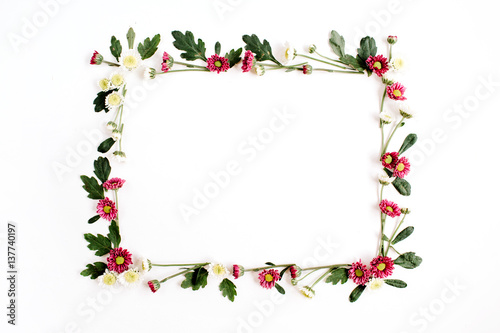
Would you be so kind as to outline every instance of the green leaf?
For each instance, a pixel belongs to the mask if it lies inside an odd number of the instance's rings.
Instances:
[[[83,270],[80,274],[83,276],[90,276],[91,279],[95,279],[104,274],[105,270],[107,269],[107,265],[105,263],[101,262],[96,262],[92,265],[93,264],[88,264],[86,265],[87,269]]]
[[[102,142],[98,147],[98,152],[103,153],[104,153],[108,152],[115,143],[115,140],[111,137]]]
[[[192,288],[193,284],[192,282],[193,280],[193,272],[189,272],[184,275],[185,276],[185,280],[181,283],[181,287],[185,289]]]
[[[392,184],[397,191],[402,195],[404,196],[408,196],[411,195],[411,186],[409,182],[404,179],[398,178],[396,178],[392,183]]]
[[[389,241],[390,240],[384,233],[382,239],[385,241]]]
[[[192,32],[188,31],[184,34],[179,31],[173,31],[172,34],[175,40],[172,44],[178,49],[187,52],[181,53],[181,58],[192,61],[198,59],[205,61],[207,61],[205,54],[206,50],[204,42],[200,39],[198,39],[198,43],[195,43],[194,36]]]
[[[106,237],[100,234],[96,236],[93,235],[89,233],[88,233],[84,235],[85,240],[89,243],[87,247],[91,250],[95,250],[96,251],[95,255],[98,256],[102,256],[108,254],[112,248],[111,243],[111,241]]]
[[[284,288],[280,286],[280,285],[276,283],[275,286],[275,287],[280,294],[284,295],[286,293]]]
[[[271,266],[275,266],[275,264],[271,262],[266,262],[265,265]]]
[[[376,56],[377,54],[377,49],[375,40],[371,37],[367,36],[367,37],[362,38],[360,42],[360,48],[357,49],[358,53],[358,56],[365,62],[371,56]]]
[[[132,27],[128,29],[127,36],[128,45],[129,49],[133,49],[134,47],[135,36],[136,36],[134,31]]]
[[[262,61],[269,60],[281,66],[281,63],[277,60],[276,60],[272,53],[272,49],[268,41],[264,39],[262,43],[260,41],[258,37],[254,34],[250,36],[248,35],[243,35],[243,40],[246,44],[245,49],[250,50],[255,54],[255,59],[258,61]]]
[[[111,39],[111,44],[110,48],[111,54],[115,57],[118,62],[121,55],[122,49],[122,48],[121,44],[119,40],[117,40],[115,36],[112,36]]]
[[[282,279],[287,270],[291,267],[293,266],[288,266],[284,268],[280,273],[280,280]]]
[[[83,189],[89,193],[88,198],[97,200],[105,198],[104,193],[104,189],[103,191],[102,185],[100,185],[94,177],[90,178],[84,175],[80,176],[80,177],[84,184]]]
[[[399,154],[400,155],[404,153],[406,151],[416,143],[418,138],[416,134],[412,133],[408,135],[407,136],[404,141],[398,152]]]
[[[230,52],[225,54],[225,56],[228,60],[231,68],[238,63],[241,59],[242,48],[240,48],[237,50],[232,49]]]
[[[108,180],[111,171],[111,167],[108,159],[104,157],[98,157],[98,159],[94,161],[94,173],[97,177],[103,183]]]
[[[349,301],[352,303],[358,300],[361,295],[365,289],[367,287],[363,285],[358,285],[351,293],[349,296]]]
[[[109,110],[106,106],[106,97],[113,92],[117,90],[116,89],[112,89],[112,90],[98,92],[96,97],[93,102],[94,106],[94,110],[95,112],[99,112],[103,110],[107,113]]]
[[[412,226],[410,226],[406,228],[399,233],[392,242],[393,245],[407,238],[413,233],[414,229],[414,227]]]
[[[214,48],[215,50],[215,54],[220,55],[221,47],[221,45],[219,41],[217,41]]]
[[[345,64],[354,69],[360,71],[358,72],[363,72],[365,67],[361,66],[359,63],[358,59],[357,59],[351,55],[345,55],[341,57],[340,56],[340,61]]]
[[[152,39],[148,38],[145,39],[143,43],[139,43],[138,47],[138,51],[141,56],[142,60],[147,59],[153,56],[157,50],[160,42],[161,38],[159,34],[156,34]]]
[[[181,283],[181,287],[185,289],[190,288],[191,288],[195,291],[205,287],[207,284],[208,272],[206,269],[202,267],[198,267],[192,272],[187,273],[184,275],[186,279]]]
[[[109,228],[109,232],[107,236],[108,238],[111,242],[113,246],[113,248],[115,248],[119,247],[121,240],[121,238],[118,225],[117,225],[116,221],[113,220],[110,225]]]
[[[344,268],[335,268],[331,273],[326,279],[325,282],[327,283],[331,283],[334,285],[338,284],[340,281],[342,285],[348,281],[348,269]]]
[[[343,57],[345,54],[344,50],[345,48],[345,41],[343,37],[334,30],[332,30],[331,33],[331,38],[329,39],[330,45],[331,46],[334,53],[339,57]]]
[[[422,262],[422,258],[418,256],[416,256],[414,252],[408,252],[399,256],[394,262],[394,263],[407,269],[413,269],[419,266]]]
[[[94,216],[88,220],[89,225],[90,224],[93,224],[94,223],[100,219],[100,215],[96,215]]]
[[[384,282],[389,285],[398,288],[405,288],[407,287],[407,283],[404,282],[404,281],[396,279],[385,279]]]
[[[228,298],[231,302],[234,302],[234,299],[237,294],[236,289],[236,287],[233,282],[226,278],[219,283],[219,289],[222,293],[223,296]]]

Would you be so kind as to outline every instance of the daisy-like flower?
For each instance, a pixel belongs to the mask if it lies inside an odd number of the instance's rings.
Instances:
[[[296,278],[300,277],[302,271],[300,267],[296,265],[292,265],[290,268],[290,272],[291,276],[292,279],[296,279]]]
[[[387,58],[386,58],[382,55],[378,55],[374,57],[370,56],[366,61],[366,63],[368,66],[377,76],[382,77],[382,75],[386,73],[389,69],[389,64]]]
[[[113,138],[114,142],[115,141],[119,140],[122,136],[122,132],[120,130],[116,129],[115,129],[113,130],[112,131],[111,137]]]
[[[117,210],[114,202],[108,198],[103,199],[99,200],[98,204],[97,205],[97,212],[100,216],[100,217],[109,221],[110,221],[114,220],[117,216]]]
[[[386,186],[392,183],[396,178],[397,177],[389,177],[385,172],[381,172],[378,176],[379,183],[382,185]]]
[[[312,74],[312,72],[313,70],[311,65],[303,65],[302,70],[303,74],[308,75]]]
[[[128,50],[120,59],[120,63],[126,70],[130,71],[135,69],[139,66],[141,62],[141,58],[138,52],[134,50]]]
[[[153,68],[149,67],[145,69],[144,74],[144,78],[147,79],[154,79],[156,76],[156,70]]]
[[[114,91],[106,96],[105,103],[107,108],[114,108],[118,107],[123,104],[124,99],[123,99],[122,95]]]
[[[126,154],[122,151],[114,151],[113,154],[114,158],[119,162],[125,162],[126,160]]]
[[[146,258],[143,258],[140,262],[140,268],[142,273],[144,273],[149,272],[152,268],[152,264],[150,260]]]
[[[390,170],[394,169],[397,163],[399,157],[399,153],[397,152],[387,152],[381,157],[382,164],[385,168],[392,169]]]
[[[208,267],[208,273],[209,275],[221,280],[223,279],[230,274],[229,270],[223,265],[219,263],[211,263]]]
[[[406,88],[401,84],[402,83],[396,82],[391,85],[387,86],[386,90],[389,97],[390,98],[394,100],[405,100],[407,99],[404,95]]]
[[[399,158],[395,166],[393,176],[401,178],[404,178],[410,171],[410,164],[407,158],[405,157]]]
[[[154,293],[160,289],[160,282],[157,280],[150,280],[152,281],[148,281],[148,285],[152,292]]]
[[[118,178],[113,178],[109,179],[105,182],[104,182],[102,186],[107,190],[114,190],[118,189],[122,187],[125,181],[124,179]]]
[[[168,72],[171,67],[172,69],[173,63],[173,58],[166,52],[164,52],[163,55],[162,60],[162,64],[161,71],[164,72]]]
[[[118,278],[117,277],[116,273],[112,272],[107,269],[106,269],[105,273],[98,277],[97,280],[98,281],[100,286],[103,287],[110,287],[116,284]]]
[[[254,61],[254,56],[252,52],[253,51],[247,50],[245,53],[242,63],[242,68],[241,66],[243,73],[248,72],[252,69]]]
[[[103,91],[108,91],[111,87],[111,83],[109,79],[105,78],[102,79],[98,81],[98,85],[102,92]]]
[[[282,64],[286,64],[293,60],[296,56],[297,52],[295,48],[288,42],[287,41],[284,45],[284,51],[282,57]]]
[[[399,111],[402,117],[406,119],[409,119],[414,117],[415,113],[406,102],[400,102],[398,106],[399,106]]]
[[[392,123],[393,119],[391,115],[384,111],[384,112],[379,113],[379,117],[383,124],[388,124]]]
[[[394,264],[392,259],[388,257],[383,256],[379,256],[375,258],[370,262],[371,270],[372,275],[376,278],[385,278],[391,275],[392,275],[394,268]]]
[[[406,63],[403,58],[399,57],[396,57],[392,59],[390,63],[390,67],[395,71],[403,71],[405,67]]]
[[[111,131],[117,128],[118,127],[116,123],[112,121],[110,121],[106,124],[106,128]]]
[[[244,275],[244,270],[243,266],[237,265],[233,265],[233,275],[234,279],[238,279],[240,277]]]
[[[315,292],[312,288],[308,286],[305,286],[301,288],[300,289],[301,294],[307,298],[311,299],[312,298],[315,296]]]
[[[367,268],[366,265],[362,264],[361,259],[357,262],[353,263],[351,267],[348,272],[349,278],[353,280],[353,282],[359,285],[366,285],[370,278],[370,272]]]
[[[119,88],[119,87],[123,86],[125,82],[125,78],[122,72],[116,72],[112,74],[111,73],[110,79],[109,79],[113,87]]]
[[[382,279],[374,278],[372,278],[368,284],[368,286],[369,290],[374,291],[378,290],[383,287],[384,282]]]
[[[279,281],[280,277],[279,271],[275,269],[271,269],[267,270],[264,270],[260,272],[258,277],[259,277],[260,284],[263,288],[270,289],[274,287],[276,282]]]
[[[96,51],[95,50],[91,58],[90,63],[92,65],[99,65],[101,64],[103,60],[103,56]]]
[[[388,35],[387,42],[392,45],[396,43],[398,38],[396,37],[398,36],[394,36],[390,35],[389,37]]]
[[[391,217],[401,216],[401,211],[398,205],[395,203],[386,199],[385,199],[380,202],[379,206],[382,212],[387,215]]]
[[[127,270],[129,266],[133,264],[132,259],[132,255],[125,249],[120,248],[111,249],[109,255],[107,259],[108,263],[108,269],[117,273],[120,274]]]
[[[255,73],[259,76],[263,76],[265,73],[265,67],[261,65],[258,65],[254,67]]]
[[[133,268],[127,270],[120,274],[118,278],[121,284],[125,286],[130,287],[135,286],[141,283],[143,278],[138,269],[137,268]]]
[[[211,57],[207,59],[207,68],[212,72],[217,72],[218,75],[221,72],[226,72],[230,67],[228,60],[224,57],[223,57],[216,54],[211,56]]]

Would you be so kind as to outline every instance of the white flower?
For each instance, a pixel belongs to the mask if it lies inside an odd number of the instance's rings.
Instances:
[[[261,76],[265,74],[265,67],[261,65],[258,65],[254,67],[255,73],[259,76]]]
[[[121,163],[121,162],[125,162],[126,160],[126,154],[124,152],[120,151],[116,151],[112,153],[114,154],[113,155],[117,161]]]
[[[141,274],[139,274],[139,270],[137,268],[133,268],[124,272],[119,275],[118,279],[122,285],[123,284],[125,286],[130,287],[138,285],[142,282],[143,278]]]
[[[152,268],[152,264],[150,260],[145,258],[144,258],[138,262],[140,262],[140,269],[142,273],[144,273],[149,272]]]
[[[106,124],[106,128],[111,131],[115,130],[117,128],[117,124],[115,122],[111,121],[110,121]]]
[[[383,279],[374,278],[372,279],[371,279],[368,285],[368,288],[373,291],[379,290],[383,286],[384,282]]]
[[[379,117],[383,124],[388,124],[392,123],[393,119],[391,115],[390,115],[384,111],[379,114]]]
[[[305,297],[310,299],[314,297],[315,296],[315,292],[312,288],[308,286],[305,286],[301,288],[300,289],[301,294],[305,296]]]
[[[406,67],[406,63],[403,58],[399,57],[395,57],[391,59],[390,65],[394,71],[403,71],[405,68]]]
[[[402,116],[407,119],[408,119],[412,118],[415,114],[414,110],[412,110],[408,104],[404,102],[400,102],[398,105],[399,110],[401,115]]]
[[[288,63],[294,59],[297,53],[295,48],[288,42],[287,41],[284,45],[284,50],[281,61],[282,64],[286,64]]]
[[[110,272],[107,268],[105,272],[105,273],[98,277],[97,280],[100,286],[105,288],[109,288],[115,285],[117,281],[118,278],[115,272]]]
[[[116,129],[115,128],[112,132],[111,136],[115,142],[116,141],[119,140],[122,136],[122,135],[121,131],[120,131]]]
[[[98,84],[99,88],[103,91],[108,91],[111,87],[111,83],[109,79],[105,78],[104,78],[100,80],[99,79]]]
[[[228,269],[223,265],[219,263],[211,263],[208,268],[208,271],[209,275],[217,278],[221,280],[228,276],[230,273]]]
[[[113,108],[118,107],[123,104],[123,102],[124,100],[122,95],[116,92],[112,92],[106,96],[105,103],[107,108]]]
[[[109,80],[111,82],[112,86],[118,88],[124,85],[125,81],[125,76],[123,72],[122,71],[118,71],[111,74]]]
[[[380,184],[384,185],[385,186],[390,184],[394,181],[396,177],[389,177],[385,172],[381,172],[378,176],[378,177]]]
[[[120,63],[123,68],[130,71],[137,68],[140,64],[141,62],[141,58],[138,52],[134,50],[130,50],[123,52],[126,54],[122,54],[122,57],[120,57]]]

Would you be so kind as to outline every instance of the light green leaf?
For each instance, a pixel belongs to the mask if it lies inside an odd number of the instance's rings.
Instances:
[[[416,256],[414,252],[408,252],[399,256],[394,262],[394,263],[403,267],[404,268],[409,269],[413,269],[419,266],[422,262],[422,258],[418,256]]]
[[[327,283],[331,283],[334,285],[338,284],[340,281],[342,285],[348,281],[348,269],[344,268],[335,268],[331,273],[326,279],[325,282]]]
[[[344,51],[345,47],[345,41],[343,37],[334,30],[332,30],[331,33],[331,38],[329,39],[330,45],[334,53],[339,57],[344,57],[345,53]]]
[[[143,43],[139,43],[138,47],[138,51],[141,56],[143,60],[147,59],[153,56],[157,50],[160,42],[161,38],[159,34],[156,34],[152,39],[148,38],[145,39]]]
[[[226,278],[224,279],[223,279],[219,285],[219,289],[222,293],[223,296],[228,298],[231,302],[234,302],[234,299],[237,294],[236,289],[236,287],[233,282]]]
[[[136,36],[134,31],[132,27],[128,29],[127,36],[128,45],[129,49],[133,49],[134,47],[135,36]]]

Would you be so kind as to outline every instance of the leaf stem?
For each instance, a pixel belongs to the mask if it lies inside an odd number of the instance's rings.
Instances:
[[[388,252],[390,247],[392,247],[391,244],[397,232],[404,221],[407,214],[404,214],[403,218],[402,218],[397,227],[393,233],[390,239],[389,238],[388,246],[385,252],[384,256],[387,256]]]
[[[202,68],[204,69],[188,69],[174,70],[170,70],[166,72],[155,73],[157,74],[155,75],[166,74],[176,72],[196,71],[210,72],[210,70],[206,68]]]
[[[175,61],[173,62],[174,64],[183,65],[190,68],[199,68],[206,69],[206,66],[195,65],[193,64],[182,62]]]
[[[403,117],[394,128],[386,143],[385,144],[381,153],[381,157],[385,153],[390,142],[394,134],[399,127],[401,127],[401,125],[405,118]]]
[[[281,265],[270,265],[262,267],[253,268],[249,269],[244,269],[245,272],[251,271],[256,272],[265,269],[281,267],[288,267],[293,265],[295,264],[285,264]]]
[[[104,60],[101,62],[108,64],[110,66],[116,67],[120,67],[120,64],[112,62],[111,62]]]
[[[193,268],[187,268],[178,273],[171,275],[167,277],[160,281],[158,282],[163,283],[167,281],[167,280],[183,274],[190,271],[195,269],[195,267],[191,267]]]
[[[328,60],[339,63],[343,64],[342,61],[334,59],[324,56],[320,54],[316,51],[315,52],[316,54],[321,57]]]
[[[340,68],[345,69],[346,69],[352,70],[353,69],[345,66],[341,66],[336,64],[334,64],[330,62],[319,59],[306,55],[301,54],[297,54],[297,56],[303,57],[306,58],[323,63]]]
[[[114,190],[115,196],[115,201],[117,212],[116,218],[115,220],[118,227],[119,227],[119,213],[120,213],[118,205],[118,189],[116,189]]]
[[[315,285],[326,277],[332,270],[332,268],[331,268],[327,270],[326,271],[326,272],[319,277],[310,287],[311,289],[314,288]]]
[[[152,263],[151,265],[153,266],[162,267],[175,267],[192,266],[205,266],[211,263],[204,262],[206,263],[202,263],[186,264],[156,264]]]

